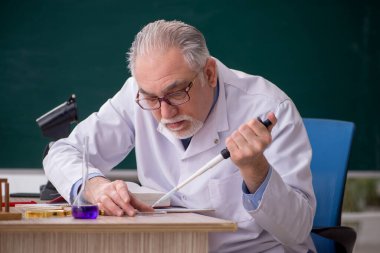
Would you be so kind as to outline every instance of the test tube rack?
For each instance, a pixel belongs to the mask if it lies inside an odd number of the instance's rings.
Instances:
[[[21,219],[22,215],[21,213],[10,212],[10,201],[9,184],[8,180],[5,178],[0,178],[0,220],[17,220]],[[3,198],[3,186],[4,188],[4,201]],[[4,208],[3,210],[3,206],[4,204]]]

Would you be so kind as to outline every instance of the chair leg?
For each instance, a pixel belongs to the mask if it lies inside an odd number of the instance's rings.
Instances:
[[[356,232],[352,228],[343,226],[338,226],[340,227],[331,227],[313,228],[312,231],[313,233],[317,234],[322,237],[330,239],[336,242],[337,248],[337,252],[340,253],[352,253],[355,244],[356,238]]]

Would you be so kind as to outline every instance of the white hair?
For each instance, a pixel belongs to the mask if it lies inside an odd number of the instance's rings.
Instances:
[[[172,21],[158,20],[147,25],[136,35],[134,40],[128,53],[128,67],[133,77],[134,76],[135,66],[137,57],[149,54],[158,50],[164,52],[172,48],[179,48],[182,52],[185,60],[189,66],[194,71],[200,71],[210,56],[205,39],[202,33],[194,27],[183,22],[174,20]]]

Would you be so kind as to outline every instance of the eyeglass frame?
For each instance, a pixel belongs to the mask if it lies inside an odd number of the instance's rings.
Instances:
[[[176,106],[181,105],[187,103],[190,99],[191,98],[189,92],[193,85],[195,80],[201,72],[200,70],[195,76],[188,84],[185,88],[178,90],[174,92],[169,93],[161,97],[156,96],[156,97],[148,99],[149,98],[139,98],[140,93],[140,89],[137,93],[136,96],[135,101],[143,110],[147,110],[151,111],[160,109],[162,101],[164,101],[165,102],[171,106]],[[182,93],[184,92],[186,94],[187,100],[178,104],[174,104],[166,97],[169,97],[177,93]],[[156,108],[145,108],[138,102],[142,100],[157,100],[158,102],[158,107]]]

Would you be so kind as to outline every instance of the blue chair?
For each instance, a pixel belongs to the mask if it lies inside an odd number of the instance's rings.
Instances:
[[[347,167],[350,150],[355,125],[351,122],[323,119],[304,118],[303,120],[309,137],[313,152],[311,164],[311,169],[313,177],[313,185],[317,201],[317,209],[313,224],[312,237],[318,252],[323,253],[347,252],[351,253],[353,249],[356,239],[356,233],[352,228],[341,226],[341,212],[347,173]]]

